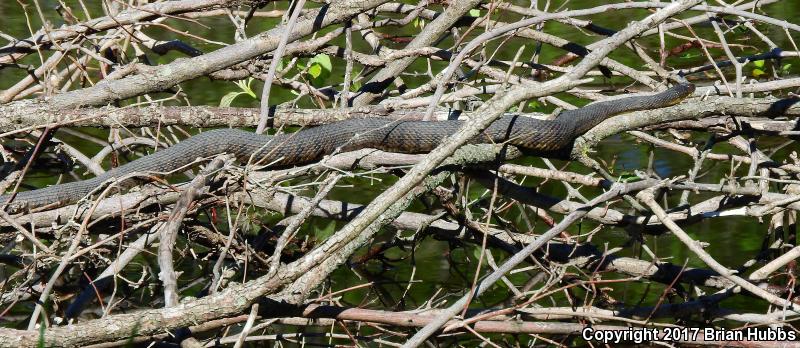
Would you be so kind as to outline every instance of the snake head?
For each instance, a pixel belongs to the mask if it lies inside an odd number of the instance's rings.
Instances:
[[[669,98],[668,106],[676,105],[695,92],[696,88],[694,84],[685,82],[674,85],[671,89],[675,94],[675,96]]]

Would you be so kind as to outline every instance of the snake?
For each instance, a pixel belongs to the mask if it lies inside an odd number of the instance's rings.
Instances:
[[[168,173],[192,164],[195,160],[225,153],[233,155],[240,162],[256,160],[272,167],[282,167],[312,163],[338,151],[344,152],[365,148],[412,154],[429,152],[441,144],[444,138],[455,133],[464,124],[462,120],[423,121],[394,119],[379,117],[368,117],[343,120],[294,132],[271,135],[258,134],[245,130],[230,128],[209,130],[187,138],[173,145],[114,168],[92,178],[54,185],[48,187],[0,196],[0,204],[8,213],[42,207],[56,207],[77,202],[107,182],[130,176],[135,173]],[[656,94],[631,96],[612,100],[596,102],[577,109],[563,111],[555,119],[545,120],[517,115],[502,115],[468,143],[504,143],[515,146],[525,154],[560,158],[571,149],[575,139],[611,116],[628,112],[657,109],[677,104],[694,91],[694,84],[683,82]]]

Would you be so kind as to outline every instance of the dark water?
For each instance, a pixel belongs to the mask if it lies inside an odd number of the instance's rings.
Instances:
[[[479,246],[469,245],[458,246],[428,238],[411,253],[411,247],[390,249],[386,254],[389,260],[384,264],[374,261],[353,268],[341,267],[334,276],[329,289],[334,291],[373,281],[376,286],[347,292],[341,301],[345,304],[392,308],[414,308],[424,303],[439,291],[437,298],[449,295],[459,296],[473,279]],[[728,217],[711,219],[685,228],[695,238],[713,245],[708,250],[716,259],[728,267],[735,268],[756,256],[767,228],[766,224],[753,219]],[[608,163],[614,162],[615,174],[647,167],[649,151],[654,151],[654,171],[663,177],[687,174],[692,164],[691,157],[648,147],[627,135],[621,135],[606,140],[597,149],[596,157]],[[180,84],[192,105],[217,105],[226,93],[239,90],[233,83],[201,78]],[[394,177],[382,176],[382,182],[365,179],[350,179],[345,182],[358,188],[336,188],[328,198],[365,204],[394,181]],[[177,30],[189,30],[192,34],[227,43],[233,42],[233,27],[226,17],[200,19],[206,27],[189,22],[168,21]],[[646,237],[647,243],[659,257],[679,265],[689,258],[687,266],[704,267],[678,240],[669,235]],[[665,288],[662,284],[640,285],[607,285],[613,289],[612,296],[627,303],[636,303],[644,295],[644,304],[653,304]],[[28,25],[20,5],[12,1],[0,1],[0,16],[3,20],[2,32],[20,38],[29,36]],[[622,29],[626,23],[645,16],[648,12],[642,9],[588,17],[594,24],[612,29]],[[743,46],[735,54],[746,55],[767,50],[751,32],[735,30],[727,35],[729,42]],[[558,23],[547,23],[545,31],[581,44],[588,44],[601,39]],[[601,248],[623,246],[628,240],[627,233],[621,229],[606,228],[594,236],[593,243]],[[783,1],[763,8],[770,15],[791,21],[800,16],[800,1]],[[498,59],[511,60],[519,47],[525,45],[524,58],[531,57],[535,44],[518,38],[507,43],[497,54]],[[700,181],[717,184],[729,171],[729,163],[707,161],[703,171],[709,171]],[[704,59],[698,50],[691,50],[685,55],[669,58],[668,65],[672,68],[690,67],[702,63]],[[509,291],[501,284],[475,302],[477,307],[491,306],[506,300]],[[310,224],[306,224],[304,232],[311,235],[340,228],[344,223],[316,219]],[[793,49],[783,31],[766,25],[758,25],[776,44],[788,50]],[[640,60],[628,49],[618,49],[611,57],[635,68],[642,68]],[[2,69],[0,73],[0,89],[6,88],[20,79],[24,73],[14,69]],[[280,20],[255,18],[247,28],[249,36],[274,26]],[[341,84],[344,70],[344,62],[333,57],[333,70],[325,84]],[[723,304],[728,307],[743,309],[759,309],[763,304],[749,299],[731,299]],[[564,54],[562,50],[544,45],[539,60],[547,64]],[[294,95],[276,85],[272,90],[271,102],[278,103],[294,99]],[[96,144],[76,143],[74,137],[58,133],[60,138],[91,154],[100,149]],[[43,10],[56,27],[62,23],[53,10],[57,1],[40,1]],[[541,192],[557,196],[566,196],[566,190],[559,183],[548,183],[540,186]],[[610,79],[596,78],[594,84],[605,86],[622,86],[631,83],[629,79],[616,76]],[[144,32],[155,38],[166,39],[181,38],[177,34],[153,26]],[[650,49],[649,55],[657,59],[658,39],[654,36],[638,41]],[[156,63],[166,63],[182,56],[176,52],[160,57],[148,51],[148,58]],[[387,28],[378,30],[395,35],[409,35],[418,30],[411,25],[403,28]],[[258,101],[248,97],[240,97],[232,105],[246,107],[258,107]],[[31,28],[40,28],[33,4],[26,7]],[[700,37],[717,39],[708,26],[699,25],[694,27]],[[587,232],[596,226],[590,222],[569,228],[571,233]],[[220,46],[189,39],[199,49],[208,52]],[[594,5],[595,1],[570,1],[568,7],[574,9]],[[361,52],[371,51],[355,32],[355,49]],[[521,273],[509,277],[512,281],[524,284],[531,274]],[[503,217],[519,222],[518,209],[512,209]],[[539,221],[530,233],[543,233],[548,227]],[[567,169],[588,174],[587,168],[571,163]],[[599,191],[591,189],[581,189],[582,194],[591,200]],[[628,247],[617,255],[639,256],[634,248]],[[545,167],[540,159],[530,158],[520,162]],[[800,64],[795,60],[787,59],[782,62],[795,65],[786,72],[792,74]],[[416,272],[409,292],[402,298],[414,267]],[[280,220],[281,216],[267,215],[264,222],[268,225]],[[777,159],[785,158],[790,149],[784,148],[773,155]],[[386,228],[378,240],[387,240],[395,232]],[[422,203],[415,203],[412,210],[422,212],[430,211]],[[412,67],[411,71],[425,71],[426,65],[422,61]],[[496,250],[492,253],[499,263],[508,255]],[[23,63],[38,65],[40,59],[31,55]],[[425,79],[406,78],[406,82],[413,87]],[[90,4],[93,17],[101,16],[101,12],[95,4]],[[75,1],[67,1],[79,17],[83,18]],[[679,194],[672,194],[669,199],[670,206],[676,206]],[[565,100],[580,105],[586,102],[564,95]],[[763,139],[758,144],[777,145],[776,139]],[[312,103],[305,97],[300,103],[300,107],[313,107]],[[526,185],[539,186],[540,180],[528,178]],[[695,134],[694,141],[706,141],[706,134]],[[85,130],[104,138],[104,130]],[[721,50],[711,49],[715,58],[723,57]],[[667,38],[668,48],[679,42],[675,39]],[[262,85],[256,81],[253,85],[259,96]],[[692,202],[700,201],[705,196],[691,195]],[[729,147],[719,146],[714,152],[729,151]],[[744,73],[752,74],[753,65],[747,65]],[[48,182],[44,179],[28,183],[39,185]],[[487,46],[487,52],[492,52],[497,42]],[[434,69],[441,69],[444,63],[433,63]],[[553,106],[544,106],[539,111],[551,111]],[[376,302],[364,303],[364,297],[373,298]],[[681,35],[690,35],[687,30],[677,30]],[[747,168],[740,168],[736,174],[743,175]],[[557,302],[563,302],[563,296],[556,295]],[[555,161],[556,166],[561,167],[565,162]],[[484,262],[482,272],[488,271]],[[153,94],[162,97],[167,94]]]

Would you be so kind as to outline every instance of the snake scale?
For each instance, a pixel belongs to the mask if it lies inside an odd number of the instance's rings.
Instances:
[[[190,164],[200,157],[207,157],[223,153],[230,153],[243,162],[252,157],[262,163],[271,163],[279,167],[313,162],[337,150],[348,151],[364,148],[374,148],[390,152],[417,153],[429,152],[440,144],[443,138],[456,132],[463,123],[460,119],[434,122],[393,120],[381,118],[362,118],[345,120],[292,133],[269,136],[236,129],[215,129],[190,137],[172,146],[134,160],[90,179],[55,185],[39,189],[0,196],[0,203],[7,211],[14,212],[38,207],[74,203],[111,179],[123,177],[133,173],[167,173]],[[625,112],[654,109],[676,104],[695,90],[693,84],[681,83],[657,94],[642,96],[634,96],[591,104],[581,108],[562,112],[555,120],[544,120],[515,116],[502,116],[470,142],[475,143],[495,143],[506,142],[519,148],[525,152],[545,157],[560,156],[570,149],[576,138],[609,117]]]

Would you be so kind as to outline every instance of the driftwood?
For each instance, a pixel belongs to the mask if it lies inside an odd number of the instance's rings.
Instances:
[[[7,194],[93,175],[211,127],[252,127],[257,132],[287,132],[349,118],[380,117],[421,120],[466,119],[466,125],[429,154],[398,154],[369,149],[334,154],[315,164],[277,170],[234,161],[226,155],[200,159],[182,172],[157,180],[149,173],[104,185],[75,205],[44,207],[16,214],[0,213],[0,346],[114,346],[158,344],[188,347],[255,344],[524,346],[623,343],[762,347],[796,346],[797,289],[797,213],[800,208],[799,106],[797,97],[797,13],[780,13],[770,0],[707,4],[698,0],[601,4],[542,2],[423,1],[412,5],[373,0],[271,2],[214,0],[178,0],[50,7],[20,1],[14,20],[38,30],[31,35],[25,25],[0,31],[0,96],[0,132],[3,160],[1,186]],[[535,159],[503,144],[463,145],[504,113],[547,119],[574,105],[660,90],[687,79],[698,87],[693,95],[677,105],[614,116],[575,140],[570,162]],[[647,164],[621,171],[620,156],[646,152]],[[202,99],[203,90],[227,86],[242,93]],[[749,247],[733,242],[755,232],[762,243]],[[609,150],[618,141],[625,142],[625,154]],[[657,160],[670,162],[671,172],[661,172]],[[606,15],[626,19],[607,27]],[[223,24],[231,38],[214,33]]]

